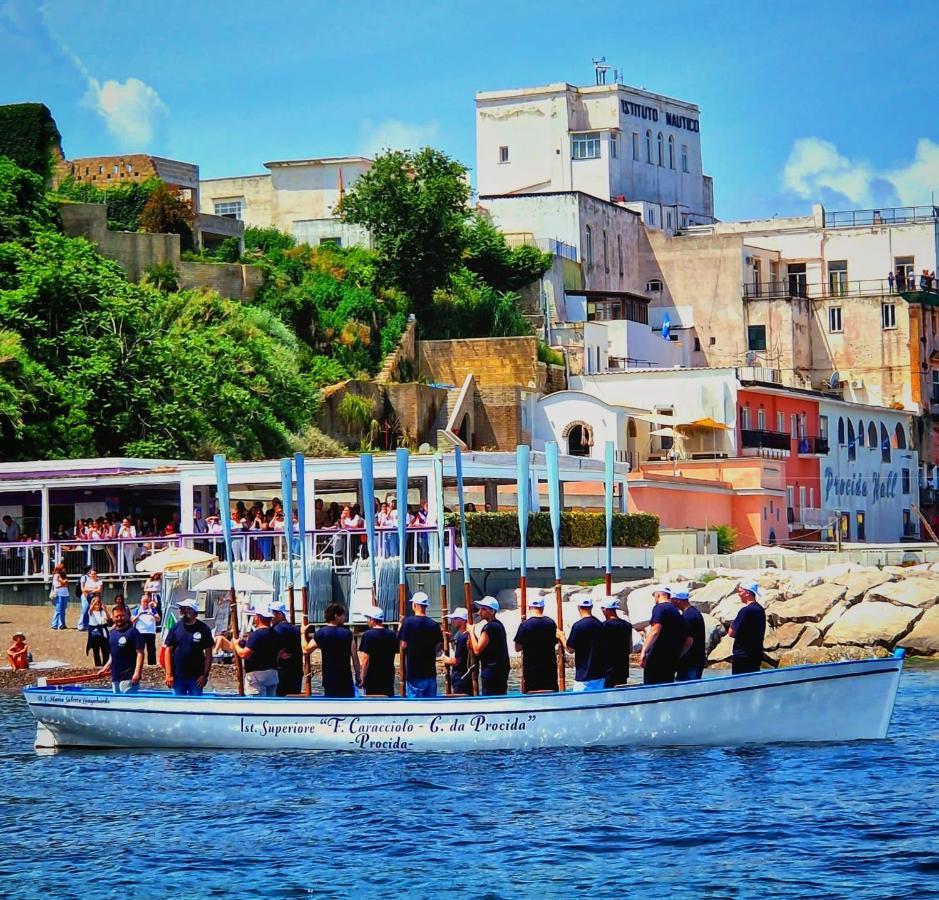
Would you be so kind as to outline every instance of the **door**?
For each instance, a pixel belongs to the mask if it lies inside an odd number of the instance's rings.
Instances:
[[[789,294],[793,297],[807,297],[807,286],[806,263],[792,263],[787,265],[787,275],[789,287]]]
[[[858,541],[866,541],[865,518],[865,512],[856,512],[856,533]]]
[[[895,265],[894,272],[896,279],[896,290],[901,291],[915,289],[915,276],[914,257],[910,256],[903,257],[895,257]]]

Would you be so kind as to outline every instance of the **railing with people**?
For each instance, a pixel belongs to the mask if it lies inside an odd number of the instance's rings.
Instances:
[[[824,228],[871,226],[890,224],[907,224],[936,221],[939,217],[939,208],[935,205],[917,206],[824,212]]]
[[[895,276],[893,280],[888,278],[876,279],[849,280],[833,278],[826,282],[809,283],[799,278],[788,278],[775,280],[746,282],[742,285],[743,298],[747,300],[758,300],[798,298],[820,300],[862,296],[887,296],[903,292],[916,291],[938,292],[939,288],[934,277],[926,281],[921,274]]]

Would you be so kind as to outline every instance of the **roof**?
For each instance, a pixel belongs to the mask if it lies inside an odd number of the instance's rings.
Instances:
[[[341,156],[339,157],[327,157],[287,160],[270,161],[263,164],[266,168],[283,167],[293,167],[314,166],[316,165],[325,166],[358,163],[372,164],[373,160],[362,156]]]
[[[641,218],[641,213],[627,207],[620,203],[611,201],[580,190],[567,191],[520,192],[503,194],[495,194],[479,195],[478,201],[491,200],[514,199],[524,198],[529,199],[535,199],[549,197],[567,197],[582,196],[598,202],[606,204]],[[625,201],[629,202],[639,202],[637,201]]]
[[[475,96],[476,102],[481,102],[505,99],[520,99],[536,95],[565,93],[584,94],[596,94],[625,92],[690,109],[699,112],[699,108],[696,104],[621,83],[598,85],[577,86],[566,82],[558,82],[545,85],[519,88],[513,88],[489,91],[478,91]]]

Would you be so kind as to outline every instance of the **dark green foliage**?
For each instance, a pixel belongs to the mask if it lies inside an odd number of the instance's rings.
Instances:
[[[141,182],[124,182],[105,189],[100,188],[90,183],[77,181],[70,175],[60,183],[55,192],[55,196],[78,202],[107,204],[107,226],[110,230],[135,232],[141,229],[141,216],[146,205],[157,188],[162,183],[160,179],[154,177]]]
[[[717,538],[718,554],[729,554],[735,552],[738,536],[737,531],[729,525],[720,525],[715,528]]]
[[[255,251],[262,255],[273,257],[295,246],[295,241],[291,236],[275,228],[246,227],[244,232],[245,254],[250,254]]]
[[[44,185],[41,177],[16,165],[11,159],[0,155],[0,242],[24,239],[28,240],[34,232],[53,227],[59,218],[56,209],[44,196]]]
[[[465,225],[465,240],[464,263],[466,268],[480,276],[485,282],[498,291],[517,291],[538,279],[551,265],[552,255],[540,252],[537,247],[526,245],[514,248],[509,247],[502,232],[498,231],[486,218],[473,214]]]
[[[537,345],[537,357],[539,361],[551,365],[555,365],[564,366],[564,357],[561,352],[549,347],[540,340]]]
[[[179,288],[179,274],[172,263],[167,262],[152,265],[146,269],[142,283],[151,286],[164,293],[176,292]]]
[[[521,336],[531,334],[532,328],[518,307],[518,296],[514,293],[496,291],[478,275],[465,269],[461,269],[451,275],[447,288],[435,291],[433,307],[426,311],[422,331],[423,337],[437,339]]]
[[[182,196],[178,189],[170,187],[160,181],[154,188],[141,211],[139,219],[140,227],[146,232],[164,234],[179,234],[181,249],[191,250],[193,246],[192,226],[194,219],[194,214],[191,206]]]
[[[9,157],[18,167],[31,171],[45,181],[50,179],[54,148],[60,146],[61,137],[48,107],[40,103],[21,103],[0,106],[0,156]]]
[[[468,543],[472,547],[513,547],[519,545],[518,515],[514,512],[495,512],[491,513],[468,513],[466,517]],[[578,511],[568,511],[561,514],[560,540],[561,546],[582,547],[604,546],[605,542],[605,519],[602,514]],[[656,516],[642,513],[633,514],[613,513],[612,541],[614,546],[653,547],[658,543],[659,520]],[[549,512],[538,512],[530,514],[527,538],[529,547],[552,547],[552,534]],[[459,541],[459,514],[448,513],[446,524],[456,528]]]

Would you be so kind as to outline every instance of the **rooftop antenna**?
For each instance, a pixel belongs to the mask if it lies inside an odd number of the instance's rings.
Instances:
[[[619,83],[620,79],[620,70],[606,63],[606,56],[592,59],[595,72],[595,82],[597,86],[607,84],[607,74],[612,71],[614,84]]]
[[[831,375],[828,381],[828,386],[830,390],[837,390],[839,386],[841,379],[840,373],[836,369]]]

